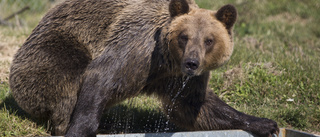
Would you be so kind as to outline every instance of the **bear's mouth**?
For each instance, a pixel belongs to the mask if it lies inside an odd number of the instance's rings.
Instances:
[[[195,75],[195,71],[190,69],[186,69],[188,70],[185,70],[185,74],[189,76],[194,76]]]

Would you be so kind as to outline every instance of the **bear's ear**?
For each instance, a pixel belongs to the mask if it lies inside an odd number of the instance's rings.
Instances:
[[[215,17],[225,25],[227,30],[230,30],[233,26],[237,18],[237,11],[235,7],[231,5],[226,5],[222,7],[217,11],[217,12],[215,16],[217,16]]]
[[[185,0],[171,0],[170,5],[169,3],[169,8],[170,16],[173,17],[180,15],[185,14],[189,12],[189,6],[187,1]]]

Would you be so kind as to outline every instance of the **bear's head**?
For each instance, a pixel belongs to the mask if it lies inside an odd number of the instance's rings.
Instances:
[[[168,49],[174,61],[175,65],[179,66],[183,75],[196,76],[208,71],[216,68],[228,61],[233,51],[233,46],[232,29],[237,17],[237,12],[234,6],[230,5],[226,5],[222,7],[217,11],[213,11],[197,8],[198,7],[188,5],[189,1],[185,0],[171,0],[169,7],[170,17],[171,15],[171,21],[167,29]]]

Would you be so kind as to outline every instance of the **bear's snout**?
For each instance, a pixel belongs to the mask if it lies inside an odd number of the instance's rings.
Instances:
[[[200,63],[199,62],[197,59],[193,59],[189,58],[185,60],[183,64],[185,72],[189,75],[194,75],[194,71],[198,69]]]

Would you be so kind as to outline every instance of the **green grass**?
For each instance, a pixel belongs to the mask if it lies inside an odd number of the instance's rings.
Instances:
[[[0,86],[0,136],[31,136],[48,135],[50,134],[46,133],[48,131],[45,126],[46,124],[42,122],[41,124],[27,115],[27,114],[20,109],[12,97],[9,92],[9,87],[7,83],[1,81]]]
[[[300,1],[302,0],[260,0],[256,1],[242,0],[229,0],[225,1],[215,0],[196,0],[200,7],[216,10],[223,5],[229,3],[234,5],[238,10],[239,17],[234,29],[235,35],[235,48],[234,53],[230,61],[224,66],[216,70],[212,71],[212,78],[210,82],[211,88],[225,101],[230,105],[243,112],[257,116],[269,118],[277,121],[280,127],[292,128],[309,132],[320,133],[320,45],[320,3],[316,0]],[[167,121],[165,117],[159,110],[160,104],[156,99],[140,96],[141,97],[126,101],[108,111],[103,118],[102,122],[102,126],[111,130],[100,130],[101,133],[108,132],[114,133],[129,132],[164,131],[159,129],[169,128],[169,131],[179,130],[171,124],[165,125]],[[0,0],[0,17],[5,17],[27,5],[31,6],[30,10],[9,21],[17,27],[10,27],[0,26],[0,45],[12,47],[21,45],[44,14],[51,5],[50,1],[44,0]],[[0,136],[24,136],[45,135],[50,132],[46,122],[37,122],[22,111],[13,100],[10,95],[7,78],[2,78],[0,86]],[[8,63],[0,63],[0,68],[8,68]],[[6,76],[8,72],[0,70],[0,75],[3,71]]]

